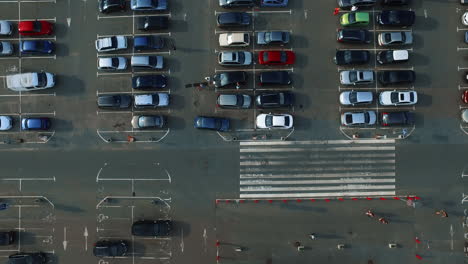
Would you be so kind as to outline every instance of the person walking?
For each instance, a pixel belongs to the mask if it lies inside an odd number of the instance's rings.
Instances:
[[[375,217],[375,215],[371,210],[370,208],[365,214],[369,217]]]

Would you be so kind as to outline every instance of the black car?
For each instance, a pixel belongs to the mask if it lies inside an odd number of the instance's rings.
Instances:
[[[411,0],[382,0],[382,4],[385,5],[393,5],[393,6],[408,5],[410,1]]]
[[[334,62],[338,65],[363,64],[368,63],[370,59],[370,52],[366,50],[338,50],[334,58]]]
[[[414,114],[413,112],[405,111],[400,111],[398,112],[383,112],[381,115],[381,123],[383,126],[402,125],[413,125],[414,123]]]
[[[128,248],[128,244],[126,241],[120,240],[116,240],[112,241],[108,240],[100,240],[94,244],[93,253],[96,257],[109,257],[124,256],[127,252]]]
[[[14,242],[15,232],[13,231],[9,231],[5,232],[0,232],[0,246],[3,246],[12,244]]]
[[[156,50],[163,49],[165,46],[165,42],[164,38],[160,36],[149,35],[147,36],[135,36],[134,39],[134,50],[137,51]]]
[[[149,236],[156,237],[167,236],[170,234],[172,227],[172,222],[169,220],[141,220],[134,222],[132,226],[132,235],[137,236]]]
[[[413,25],[415,21],[415,12],[413,11],[399,10],[386,10],[384,11],[383,11],[377,15],[377,21],[380,25],[389,26],[396,26],[407,27]]]
[[[228,118],[213,117],[197,116],[194,120],[194,127],[198,129],[205,129],[219,131],[223,132],[228,131],[230,126],[230,122]]]
[[[243,84],[247,81],[247,76],[246,72],[240,71],[233,71],[231,72],[225,72],[217,74],[213,76],[214,85],[218,88],[228,86],[230,85]]]
[[[219,0],[219,6],[222,7],[226,8],[237,7],[252,7],[255,5],[254,0]]]
[[[132,88],[135,89],[147,90],[148,89],[158,89],[165,88],[167,84],[167,77],[164,75],[144,75],[140,76],[134,76],[132,79]]]
[[[257,96],[255,101],[256,101],[257,106],[261,108],[268,108],[289,107],[293,105],[293,103],[294,97],[292,93],[288,92],[273,92],[269,93],[263,93]]]
[[[378,78],[381,84],[384,85],[394,84],[407,83],[411,83],[415,81],[415,72],[411,70],[388,70],[390,71],[385,71],[379,72],[379,76]]]
[[[350,43],[370,43],[370,33],[368,30],[362,29],[339,29],[337,32],[337,41],[341,42]]]
[[[8,264],[45,264],[46,262],[46,258],[45,254],[41,252],[29,253],[20,252],[9,256],[8,260]]]
[[[132,97],[130,95],[126,94],[110,94],[108,95],[99,95],[97,101],[98,107],[103,108],[126,108],[130,107],[132,101]]]
[[[264,72],[260,73],[260,78],[259,76],[260,81],[260,85],[288,85],[292,83],[292,81],[290,75],[288,71],[267,71],[269,72]]]
[[[251,17],[248,13],[242,12],[230,12],[228,13],[222,13],[218,15],[217,20],[218,26],[222,27],[227,26],[246,26],[250,25],[251,21]]]
[[[144,17],[139,17],[137,23],[137,28],[140,30],[145,30],[143,31],[152,30],[161,30],[168,29],[169,25],[169,20],[167,16],[146,16]]]
[[[125,0],[99,0],[99,11],[102,13],[109,13],[113,12],[124,11],[125,9]]]
[[[360,7],[370,7],[376,4],[376,0],[337,0],[338,6],[341,8],[345,9],[349,9],[353,6]]]

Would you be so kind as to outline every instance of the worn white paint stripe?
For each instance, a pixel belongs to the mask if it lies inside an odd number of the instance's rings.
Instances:
[[[344,158],[349,159],[372,158],[389,158],[396,157],[396,153],[363,153],[365,154],[357,153],[336,153],[332,154],[318,153],[288,153],[288,155],[284,155],[284,153],[274,153],[270,154],[254,154],[240,155],[240,160],[254,160],[258,159],[263,160],[275,160],[273,159],[282,160],[287,160],[292,159],[297,160],[301,160],[301,158],[308,160],[315,159],[342,159]]]
[[[354,171],[359,170],[357,171],[368,170],[379,170],[377,171],[386,170],[395,170],[395,166],[370,166],[348,167],[343,167],[333,166],[335,167],[325,168],[320,167],[292,168],[287,168],[289,167],[281,168],[264,168],[260,167],[250,168],[240,168],[240,172],[255,172],[255,171],[259,172],[271,170],[276,171],[274,172],[285,171],[290,173],[292,172],[315,171],[323,172],[328,171]]]
[[[396,182],[395,178],[389,179],[379,179],[357,178],[345,178],[337,180],[292,180],[286,181],[280,180],[276,181],[268,180],[241,180],[239,185],[299,185],[320,184],[334,184],[357,183],[394,183]]]
[[[250,179],[254,178],[261,179],[279,179],[286,178],[284,179],[299,178],[331,178],[354,177],[395,177],[396,175],[394,171],[384,172],[382,169],[378,172],[361,172],[363,171],[336,173],[318,173],[296,174],[288,175],[290,174],[262,173],[246,173],[240,174],[240,179]]]
[[[240,190],[242,192],[268,192],[289,191],[328,191],[337,190],[341,191],[354,190],[391,190],[395,189],[395,185],[371,185],[363,184],[359,185],[353,184],[346,185],[327,186],[317,187],[281,187],[259,186],[255,186],[241,187]]]
[[[260,161],[241,161],[239,166],[261,166],[294,165],[296,164],[305,166],[306,165],[314,165],[337,164],[335,163],[344,164],[394,164],[396,159],[386,159],[384,160],[330,160],[308,161],[300,161],[296,160],[280,161],[266,161],[268,162]]]
[[[394,151],[396,146],[348,146],[346,147],[338,147],[316,148],[256,148],[240,149],[241,153],[264,152],[283,152],[285,153],[290,152],[294,152],[317,151]]]
[[[340,192],[318,193],[288,193],[266,194],[240,194],[240,198],[311,198],[318,197],[316,198],[346,197],[374,197],[389,196],[393,196],[397,193],[394,191],[381,191],[377,192]]]
[[[394,144],[396,140],[392,139],[376,139],[374,140],[322,140],[300,141],[248,141],[240,142],[240,146],[253,146],[270,145],[268,146],[277,145],[303,145],[316,144],[320,145],[335,144]]]

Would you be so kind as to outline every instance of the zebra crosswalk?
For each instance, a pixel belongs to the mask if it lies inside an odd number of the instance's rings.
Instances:
[[[347,197],[354,196],[382,196],[395,195],[396,190],[395,185],[395,140],[327,140],[323,141],[280,141],[276,142],[266,141],[240,142],[240,198],[251,198],[255,199],[270,198]]]

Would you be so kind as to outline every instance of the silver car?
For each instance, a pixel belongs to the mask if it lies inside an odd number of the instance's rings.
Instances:
[[[393,32],[385,32],[379,33],[378,38],[378,42],[380,46],[395,45],[409,45],[413,43],[413,37],[411,32],[407,31],[397,31]]]
[[[357,91],[345,91],[340,94],[339,99],[339,100],[342,105],[352,105],[352,106],[356,105],[360,105],[371,104],[373,101],[373,93],[371,92]]]
[[[0,41],[0,55],[2,56],[11,55],[13,52],[13,45],[9,42],[4,41]]]
[[[347,112],[343,113],[341,117],[341,121],[342,125],[347,126],[371,125],[372,125],[376,124],[377,116],[375,111],[360,111],[358,112]]]
[[[418,99],[417,93],[416,91],[406,90],[395,90],[391,91],[385,91],[380,93],[379,98],[379,102],[381,105],[388,106],[409,105],[413,105],[417,103]]]
[[[272,44],[276,44],[283,45],[289,43],[290,37],[290,33],[286,31],[265,31],[261,32],[257,32],[257,44],[262,45]]]
[[[131,57],[131,66],[135,68],[139,68],[158,69],[163,69],[164,65],[164,61],[162,56],[146,55],[141,55],[137,56],[135,55]]]
[[[370,84],[374,82],[374,72],[370,70],[346,70],[340,72],[340,83],[344,85]]]
[[[246,94],[220,94],[217,99],[217,105],[222,108],[241,108],[245,109],[250,107],[251,105],[251,96]]]
[[[0,20],[0,35],[11,35],[12,33],[12,25],[10,21]]]
[[[220,65],[229,66],[239,66],[250,65],[252,62],[252,54],[251,52],[241,51],[223,51],[225,52],[220,52],[218,55],[218,62]]]

